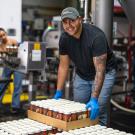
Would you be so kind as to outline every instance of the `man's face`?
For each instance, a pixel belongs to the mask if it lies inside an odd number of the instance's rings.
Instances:
[[[67,18],[63,19],[62,21],[63,27],[66,33],[67,32],[69,35],[74,36],[78,35],[79,31],[80,33],[81,22],[82,24],[82,19],[80,17],[76,17],[78,18],[74,20]]]

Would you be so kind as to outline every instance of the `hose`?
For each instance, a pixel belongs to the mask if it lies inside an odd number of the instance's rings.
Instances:
[[[111,98],[111,102],[113,105],[121,110],[132,113],[135,113],[135,110],[126,108],[120,105],[115,101],[112,99]]]

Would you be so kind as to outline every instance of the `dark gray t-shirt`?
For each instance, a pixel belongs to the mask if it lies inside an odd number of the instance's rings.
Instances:
[[[76,72],[82,79],[87,80],[93,80],[95,76],[95,69],[93,61],[93,57],[103,55],[101,54],[107,53],[107,65],[106,70],[107,72],[112,69],[115,68],[115,60],[114,55],[112,51],[109,47],[105,36],[103,32],[98,28],[92,25],[88,24],[83,24],[82,28],[82,32],[79,40],[69,35],[65,32],[61,35],[59,43],[59,51],[60,55],[68,55],[75,65],[76,69]]]

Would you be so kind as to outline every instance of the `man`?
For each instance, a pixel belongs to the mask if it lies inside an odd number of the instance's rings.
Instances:
[[[2,78],[6,78],[10,79],[11,74],[14,73],[14,92],[12,98],[12,110],[11,108],[12,113],[19,113],[20,109],[20,95],[22,88],[22,84],[23,74],[20,73],[15,71],[14,72],[8,68],[6,67],[4,67],[2,75]],[[0,50],[1,54],[3,52],[8,52],[7,46],[12,45],[16,46],[18,45],[17,41],[8,37],[6,31],[2,28],[0,28]],[[6,88],[4,89],[4,93],[3,91],[2,93],[4,86],[5,88],[5,83],[0,83],[0,102],[2,102],[2,99],[6,90]]]
[[[73,86],[74,86],[73,93],[74,100],[80,102],[87,103],[85,108],[91,109],[90,119],[92,120],[96,119],[99,115],[100,124],[102,125],[106,125],[107,123],[107,102],[109,102],[109,100],[114,82],[116,72],[115,69],[114,55],[113,54],[107,43],[106,37],[105,36],[103,32],[98,28],[90,24],[86,24],[82,23],[82,19],[79,15],[78,11],[74,8],[72,7],[68,7],[63,10],[61,14],[62,24],[65,32],[61,35],[59,43],[60,61],[58,72],[58,76],[57,89],[56,93],[54,97],[56,99],[58,99],[62,97],[62,90],[64,86],[65,81],[67,77],[69,65],[71,60],[75,64],[76,72],[76,73]]]

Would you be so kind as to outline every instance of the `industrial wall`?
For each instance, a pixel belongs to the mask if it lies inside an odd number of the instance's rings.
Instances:
[[[0,27],[3,27],[8,33],[8,35],[14,38],[18,41],[20,42],[21,40],[21,28],[22,12],[22,0],[1,0],[0,3],[1,1],[0,14]]]

